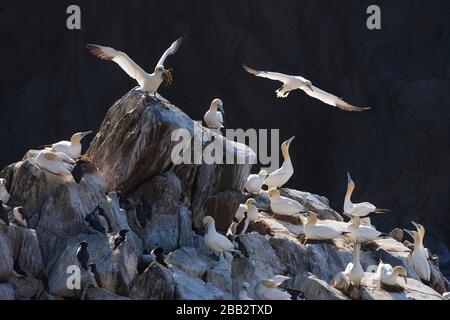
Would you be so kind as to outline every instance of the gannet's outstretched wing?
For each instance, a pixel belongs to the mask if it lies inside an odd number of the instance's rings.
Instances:
[[[303,89],[308,95],[317,99],[329,105],[334,106],[343,110],[348,111],[362,111],[370,109],[369,107],[363,108],[357,107],[350,104],[349,104],[340,98],[321,89],[314,86],[312,86],[312,90],[306,87],[302,87],[301,89]]]
[[[117,63],[129,76],[137,81],[141,87],[143,87],[145,78],[147,74],[144,70],[131,59],[126,53],[119,51],[115,50],[114,48],[106,47],[94,44],[87,44],[86,47],[92,54],[99,58],[103,60],[111,60]]]
[[[265,78],[273,80],[283,82],[281,83],[286,83],[293,79],[293,76],[275,72],[263,71],[255,70],[244,64],[243,67],[246,71],[256,76]]]
[[[164,53],[160,59],[157,65],[157,66],[161,66],[164,67],[164,65],[165,61],[168,56],[173,54],[177,51],[181,44],[184,39],[184,36],[182,36],[175,41],[172,44]]]

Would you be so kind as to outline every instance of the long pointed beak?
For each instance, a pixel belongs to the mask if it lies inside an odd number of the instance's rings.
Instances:
[[[347,174],[348,183],[352,182],[352,179],[348,171]]]
[[[222,113],[224,116],[225,114],[225,113],[224,109],[222,105],[219,105],[218,108]]]
[[[312,91],[314,91],[312,85],[313,84],[308,84],[307,87]]]
[[[92,133],[94,131],[85,131],[87,132],[83,132],[81,133],[82,137],[83,138]]]
[[[407,233],[409,235],[414,239],[414,235],[413,235],[412,231],[411,231],[407,229],[403,229],[403,231]]]
[[[292,137],[285,142],[288,147],[289,147],[289,146],[295,138],[295,136]]]
[[[417,230],[418,232],[420,229],[420,225],[417,223],[413,221],[411,221],[411,222]]]

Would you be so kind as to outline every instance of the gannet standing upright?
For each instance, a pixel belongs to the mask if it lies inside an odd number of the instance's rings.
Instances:
[[[413,263],[414,270],[419,277],[424,281],[429,282],[431,276],[431,272],[427,257],[428,255],[422,244],[422,239],[419,233],[415,231],[411,231],[406,229],[403,230],[410,235],[414,240],[414,249],[411,255],[412,265]]]
[[[387,285],[388,286],[394,286],[398,285],[398,277],[404,277],[406,283],[407,272],[406,268],[402,266],[397,266],[394,268],[389,264],[384,264],[384,263],[380,261],[380,262],[377,269],[376,274],[377,279],[383,284]]]
[[[282,166],[278,169],[270,174],[266,179],[264,183],[269,189],[283,186],[291,177],[294,171],[289,153],[289,149],[290,145],[295,138],[294,136],[281,144],[281,150],[284,160]]]
[[[361,111],[371,109],[369,108],[361,108],[349,104],[342,99],[334,95],[324,91],[312,85],[312,82],[300,76],[295,76],[272,72],[255,70],[245,65],[244,64],[244,69],[248,72],[256,76],[278,81],[282,82],[283,86],[276,91],[278,98],[286,98],[292,90],[300,89],[310,96],[319,100],[327,104],[338,108],[345,111]]]
[[[282,283],[291,278],[284,276],[278,275],[268,279],[264,279],[258,282],[255,288],[255,294],[258,299],[263,300],[291,300],[291,295],[287,292],[279,288]]]
[[[424,247],[423,242],[425,234],[425,229],[422,225],[417,223],[413,221],[410,222],[415,226],[419,236],[420,236],[420,249],[424,251],[427,258],[427,259],[431,258],[429,256],[429,251]]]
[[[39,152],[36,158],[36,163],[39,167],[57,175],[71,175],[71,171],[73,167],[74,161],[68,156],[64,153],[53,152],[52,150],[48,149],[44,149]]]
[[[92,133],[92,131],[88,131],[86,132],[80,132],[76,133],[72,136],[70,141],[61,141],[51,145],[51,149],[56,152],[60,152],[64,153],[73,159],[78,159],[81,155],[82,147],[81,140],[88,135]]]
[[[352,203],[351,196],[355,188],[355,184],[352,179],[349,173],[347,171],[348,184],[344,202],[344,213],[354,216],[365,217],[372,213],[384,213],[390,211],[387,209],[383,209],[377,208],[372,204],[368,202],[356,203]]]
[[[316,213],[310,211],[308,215],[307,222],[304,226],[304,231],[305,235],[308,240],[330,240],[343,237],[348,232],[341,232],[334,229],[325,225],[318,225],[317,222],[318,221]]]
[[[205,244],[220,258],[224,252],[234,252],[238,253],[241,251],[236,250],[232,242],[226,237],[218,233],[215,228],[215,223],[214,219],[210,216],[205,216],[202,223],[206,226],[207,231],[204,237]]]
[[[10,194],[9,193],[6,189],[6,180],[2,178],[0,178],[0,200],[5,204],[7,204],[10,198]]]
[[[130,77],[136,80],[142,89],[150,94],[154,94],[155,95],[159,87],[164,80],[167,84],[171,84],[171,75],[170,70],[165,70],[164,65],[165,61],[168,56],[174,54],[178,49],[183,41],[183,37],[180,37],[165,51],[154,69],[154,73],[150,74],[147,73],[138,65],[125,53],[109,47],[106,47],[94,44],[87,44],[86,47],[93,55],[103,60],[111,60],[118,64]]]
[[[286,215],[290,216],[295,215],[299,213],[305,213],[304,208],[298,201],[291,199],[286,197],[280,196],[280,191],[275,188],[271,188],[269,191],[270,205],[272,212],[282,215]]]
[[[264,179],[268,176],[268,172],[266,170],[262,170],[257,174],[253,174],[249,175],[246,181],[245,187],[247,191],[254,194],[258,194],[262,187],[264,183]]]
[[[259,212],[257,207],[256,206],[256,200],[253,198],[249,198],[246,202],[245,204],[240,204],[237,211],[236,212],[235,217],[239,222],[244,216],[244,212],[247,212],[248,218],[250,222],[253,222],[259,219]]]
[[[359,286],[361,282],[361,281],[365,274],[360,262],[360,244],[358,241],[354,243],[353,262],[348,263],[348,264],[343,274],[350,280],[351,284]]]
[[[214,99],[211,104],[209,109],[204,116],[204,120],[207,125],[210,129],[219,130],[225,126],[223,126],[224,122],[223,117],[225,113],[223,107],[223,103],[221,99]],[[220,111],[217,110],[219,109]]]

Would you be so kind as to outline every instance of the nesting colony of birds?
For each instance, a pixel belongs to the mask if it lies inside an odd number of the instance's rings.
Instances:
[[[353,202],[351,197],[356,185],[349,173],[342,214],[326,215],[306,197],[303,201],[289,194],[284,187],[293,174],[299,159],[291,159],[289,150],[294,145],[294,136],[281,144],[283,162],[280,168],[269,173],[264,167],[257,173],[238,177],[246,190],[240,190],[239,202],[223,220],[216,212],[203,212],[202,217],[193,219],[194,212],[182,217],[188,221],[189,243],[183,246],[178,234],[176,246],[165,247],[164,238],[170,238],[170,226],[153,222],[160,216],[157,203],[161,202],[164,209],[171,208],[170,195],[162,194],[152,200],[143,193],[105,188],[100,195],[92,191],[104,182],[101,165],[107,167],[111,164],[100,164],[82,152],[82,140],[93,131],[74,133],[70,140],[46,145],[22,161],[31,163],[29,184],[41,179],[54,185],[54,190],[40,200],[40,209],[30,208],[35,212],[29,217],[25,209],[29,204],[17,194],[17,183],[0,178],[0,220],[2,236],[0,240],[7,242],[9,251],[3,246],[1,257],[12,257],[8,275],[0,278],[6,287],[0,287],[0,298],[7,288],[17,286],[18,279],[38,278],[40,293],[27,298],[48,298],[115,299],[120,297],[139,298],[212,298],[254,300],[291,300],[314,299],[314,295],[306,283],[312,279],[337,297],[359,299],[376,283],[383,292],[407,292],[409,284],[421,282],[427,287],[436,288],[436,274],[440,274],[435,257],[424,247],[425,227],[412,221],[415,230],[404,230],[411,238],[410,249],[401,245],[403,230],[387,233],[376,229],[370,218],[382,219],[391,213],[369,202]],[[170,85],[173,80],[172,70],[165,67],[166,59],[177,52],[184,40],[181,36],[164,53],[151,74],[147,73],[125,53],[112,48],[93,44],[86,45],[87,49],[99,59],[114,61],[129,76],[138,82],[139,97],[150,104],[167,103],[156,93],[163,82]],[[282,82],[283,86],[275,91],[278,98],[287,98],[291,90],[300,89],[308,95],[343,111],[362,112],[370,109],[353,106],[342,99],[319,88],[303,77],[252,69],[244,64],[244,69],[252,75]],[[337,254],[344,252],[352,257],[347,264],[332,266],[337,269],[324,284],[311,273],[299,284],[297,280],[305,276],[294,271],[300,262],[293,248],[305,252],[327,248]],[[59,204],[55,192],[65,193],[61,186],[69,190],[64,199],[71,199],[74,203],[65,203],[66,208],[80,211],[64,230],[50,230],[44,227],[43,219],[57,219],[46,214],[45,205],[55,209]],[[42,269],[34,275],[14,252],[16,247],[16,233],[34,238],[42,252]],[[363,267],[362,258],[372,252],[374,244],[383,250],[380,239],[390,239],[409,252],[405,260],[384,260],[381,254],[371,256],[373,264]],[[206,128],[219,136],[225,125],[224,102],[217,97],[211,103],[204,117]],[[286,267],[274,267],[272,261],[255,258],[266,250],[281,255],[276,249],[277,240],[289,241],[294,259],[280,259],[279,264]],[[80,287],[65,288],[70,262],[79,267],[81,276]],[[423,297],[447,297],[448,282],[443,281],[438,293],[430,288]],[[167,180],[178,172],[176,166],[166,166],[166,171],[157,176]],[[2,171],[3,176],[17,177],[18,164]],[[266,247],[252,250],[248,237],[256,239]],[[250,264],[247,280],[245,271],[236,276],[236,270],[246,263]],[[319,266],[310,261],[306,271],[330,267],[325,265]],[[155,271],[168,282],[163,286],[152,276]],[[194,288],[203,288],[208,294],[194,293]],[[48,233],[58,235],[47,242]],[[195,252],[182,259],[182,252]],[[66,239],[62,246],[56,239]],[[284,274],[275,274],[276,270],[284,270]],[[324,206],[325,202],[310,195]],[[229,225],[223,225],[229,215]],[[217,219],[222,225],[217,229]],[[129,154],[130,159],[139,155]],[[77,199],[72,192],[81,195]],[[160,231],[163,235],[156,240]],[[191,227],[194,219],[197,225]],[[142,177],[150,180],[155,177]]]

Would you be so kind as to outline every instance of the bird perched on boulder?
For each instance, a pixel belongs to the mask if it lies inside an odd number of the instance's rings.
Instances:
[[[238,299],[241,300],[255,300],[248,296],[250,290],[250,286],[248,282],[243,282],[241,285],[238,295]]]
[[[126,237],[127,233],[131,230],[123,229],[121,230],[120,230],[118,234],[114,237],[114,245],[113,249],[115,250],[116,249],[123,243],[126,241]]]
[[[163,81],[168,85],[170,85],[172,81],[171,69],[165,69],[164,64],[167,57],[175,53],[178,49],[183,41],[184,37],[180,37],[174,42],[172,44],[164,53],[157,64],[152,74],[148,74],[125,53],[114,49],[115,48],[106,47],[94,44],[87,44],[86,47],[93,55],[103,60],[111,60],[118,64],[130,77],[136,80],[142,89],[150,94],[156,95],[156,93]]]
[[[262,187],[264,183],[264,181],[268,175],[268,173],[266,170],[262,170],[257,174],[253,174],[249,175],[246,181],[245,187],[247,191],[254,194],[258,194]]]
[[[150,254],[153,260],[154,261],[167,268],[172,268],[172,266],[168,261],[168,256],[167,258],[164,254],[164,250],[162,247],[158,246],[152,250]]]
[[[73,159],[77,159],[81,156],[82,148],[81,140],[88,135],[92,133],[92,131],[89,131],[85,132],[80,132],[73,134],[70,140],[71,141],[61,141],[45,147],[49,147],[52,151],[56,152],[60,152],[64,153]]]
[[[59,152],[55,152],[49,149],[45,149],[40,151],[37,156],[35,160],[36,164],[41,168],[47,171],[56,175],[66,176],[71,175],[71,172],[75,163],[74,160],[64,153]]]
[[[223,103],[221,99],[214,99],[211,104],[209,109],[204,116],[204,120],[207,125],[209,129],[219,130],[223,128],[224,122],[223,117],[225,113],[223,107]]]
[[[244,216],[244,213],[247,212],[248,218],[250,222],[253,222],[259,219],[259,213],[256,200],[253,198],[248,198],[245,204],[240,204],[236,212],[235,217],[238,223]]]
[[[5,204],[7,204],[10,198],[10,195],[6,188],[6,181],[4,178],[0,178],[0,200]]]
[[[245,234],[245,233],[247,230],[249,223],[248,213],[246,210],[244,213],[244,217],[237,223],[236,228],[234,235],[237,236]]]
[[[363,278],[365,274],[360,261],[360,245],[359,241],[354,243],[353,262],[349,262],[344,272],[343,273],[345,277],[349,280],[352,285],[355,285],[360,286],[361,281]]]
[[[293,296],[288,292],[286,288],[282,288],[281,284],[291,278],[281,275],[277,275],[269,279],[263,279],[258,282],[255,288],[255,294],[258,299],[263,300],[297,300],[297,295],[301,292],[299,292]]]
[[[405,281],[406,284],[407,280],[407,271],[405,267],[401,266],[397,266],[393,268],[390,264],[386,264],[380,261],[380,262],[377,269],[376,274],[377,279],[383,284],[389,287],[395,287],[399,285],[398,283],[398,279],[399,277],[403,277]]]
[[[304,232],[308,240],[330,240],[344,237],[349,232],[341,232],[328,226],[322,224],[318,224],[317,214],[310,211],[308,215],[307,222],[304,227]]]
[[[97,267],[95,263],[91,263],[89,264],[91,276],[91,280],[96,287],[102,288],[102,283],[100,275],[97,269]]]
[[[280,187],[287,183],[292,176],[294,171],[290,155],[289,150],[290,145],[295,138],[296,137],[292,137],[286,141],[282,143],[281,147],[281,151],[284,159],[284,161],[281,167],[268,175],[264,182],[264,184],[268,186],[269,189]]]
[[[71,171],[72,176],[74,180],[79,185],[84,175],[94,174],[97,170],[96,166],[94,164],[91,160],[84,156],[79,159],[76,162],[72,170]]]
[[[346,229],[349,233],[347,235],[354,241],[358,241],[362,243],[374,240],[381,236],[388,236],[388,234],[383,233],[377,230],[373,227],[365,225],[361,225],[361,218],[358,216],[353,216],[355,217],[349,216],[353,218],[352,222],[348,225]]]
[[[294,216],[300,213],[306,213],[304,208],[298,201],[285,197],[281,196],[279,191],[275,188],[271,188],[269,191],[270,205],[272,212],[281,215],[290,216]]]
[[[88,244],[86,241],[82,241],[77,245],[79,245],[77,251],[76,256],[80,266],[86,270],[88,270],[88,265],[90,256],[87,247],[88,249]]]
[[[428,283],[430,280],[431,275],[431,271],[430,266],[428,262],[428,254],[423,246],[423,239],[420,233],[416,231],[412,231],[405,229],[403,230],[414,239],[414,248],[411,254],[411,259],[413,266],[415,272],[420,278]]]
[[[235,249],[234,244],[226,237],[218,233],[215,228],[215,223],[214,219],[210,216],[204,216],[203,223],[207,229],[204,238],[205,244],[220,258],[224,252],[229,252],[240,253],[240,251]]]

